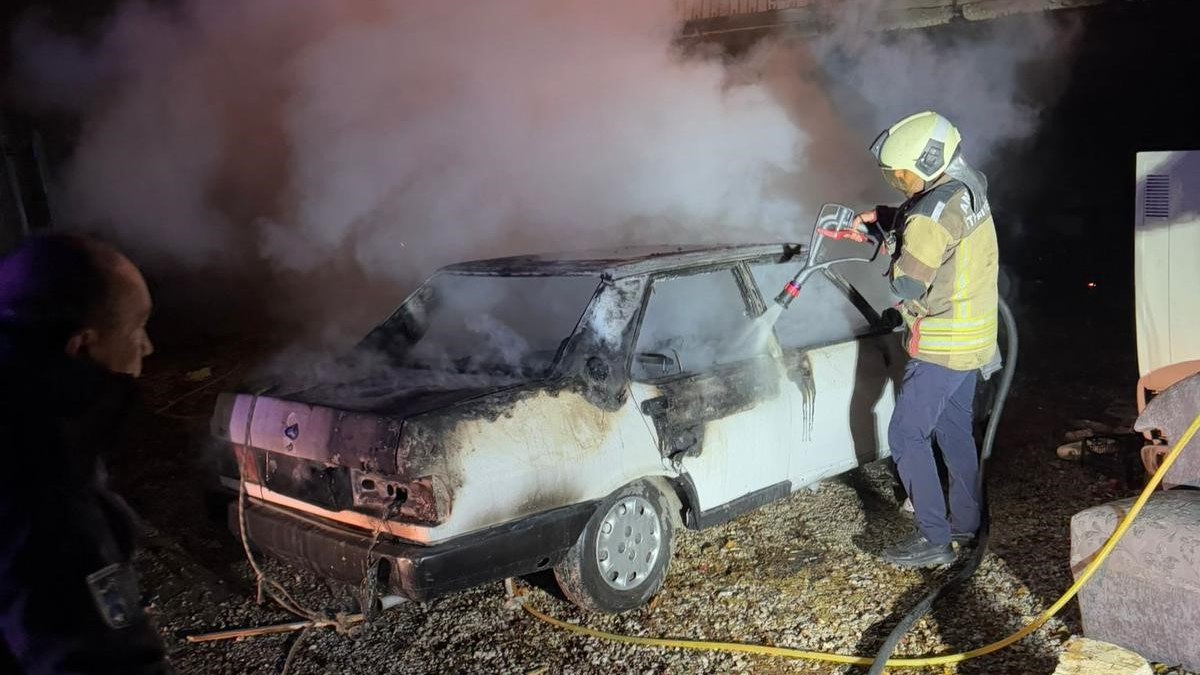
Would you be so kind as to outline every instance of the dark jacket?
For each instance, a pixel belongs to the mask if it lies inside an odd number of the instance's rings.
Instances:
[[[39,348],[0,326],[0,551],[0,671],[33,674],[145,675],[170,673],[160,639],[140,606],[137,580],[130,565],[136,526],[123,502],[106,488],[99,456],[110,447],[133,394],[133,379],[114,375],[82,361]]]

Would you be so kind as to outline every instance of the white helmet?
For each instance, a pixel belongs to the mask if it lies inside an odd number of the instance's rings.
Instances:
[[[870,148],[882,170],[908,170],[925,181],[932,181],[943,173],[959,148],[961,136],[958,130],[944,117],[934,111],[926,111],[904,118],[880,134]]]

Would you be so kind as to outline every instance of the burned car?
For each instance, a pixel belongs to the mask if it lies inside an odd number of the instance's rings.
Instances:
[[[586,608],[616,613],[643,605],[661,588],[671,560],[674,537],[683,528],[709,528],[828,477],[887,455],[886,430],[905,357],[891,325],[881,319],[878,268],[841,268],[835,266],[811,277],[791,309],[773,326],[760,320],[774,295],[806,260],[805,246],[776,244],[635,249],[567,256],[526,256],[455,264],[437,271],[353,350],[366,366],[311,387],[222,394],[212,420],[212,433],[229,448],[223,485],[246,492],[244,513],[230,509],[231,525],[259,550],[330,578],[357,583],[366,575],[381,588],[418,600],[506,577],[552,569],[566,597]]]

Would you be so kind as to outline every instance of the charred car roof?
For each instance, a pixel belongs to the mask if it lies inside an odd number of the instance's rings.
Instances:
[[[765,261],[784,262],[802,255],[804,247],[797,244],[778,243],[770,244],[659,246],[628,247],[612,249],[526,255],[464,262],[448,266],[442,269],[452,273],[505,276],[524,276],[601,275],[615,279],[629,276],[675,270],[695,266],[728,263]]]

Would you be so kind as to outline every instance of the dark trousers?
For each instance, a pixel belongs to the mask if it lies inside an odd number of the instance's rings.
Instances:
[[[903,484],[913,503],[918,530],[934,544],[949,544],[952,533],[974,533],[979,527],[980,508],[977,482],[978,454],[972,431],[972,407],[979,371],[958,371],[915,359],[907,364],[903,381],[888,432],[890,448]],[[946,502],[931,444],[932,439],[936,439],[949,474],[950,520],[947,519]]]

